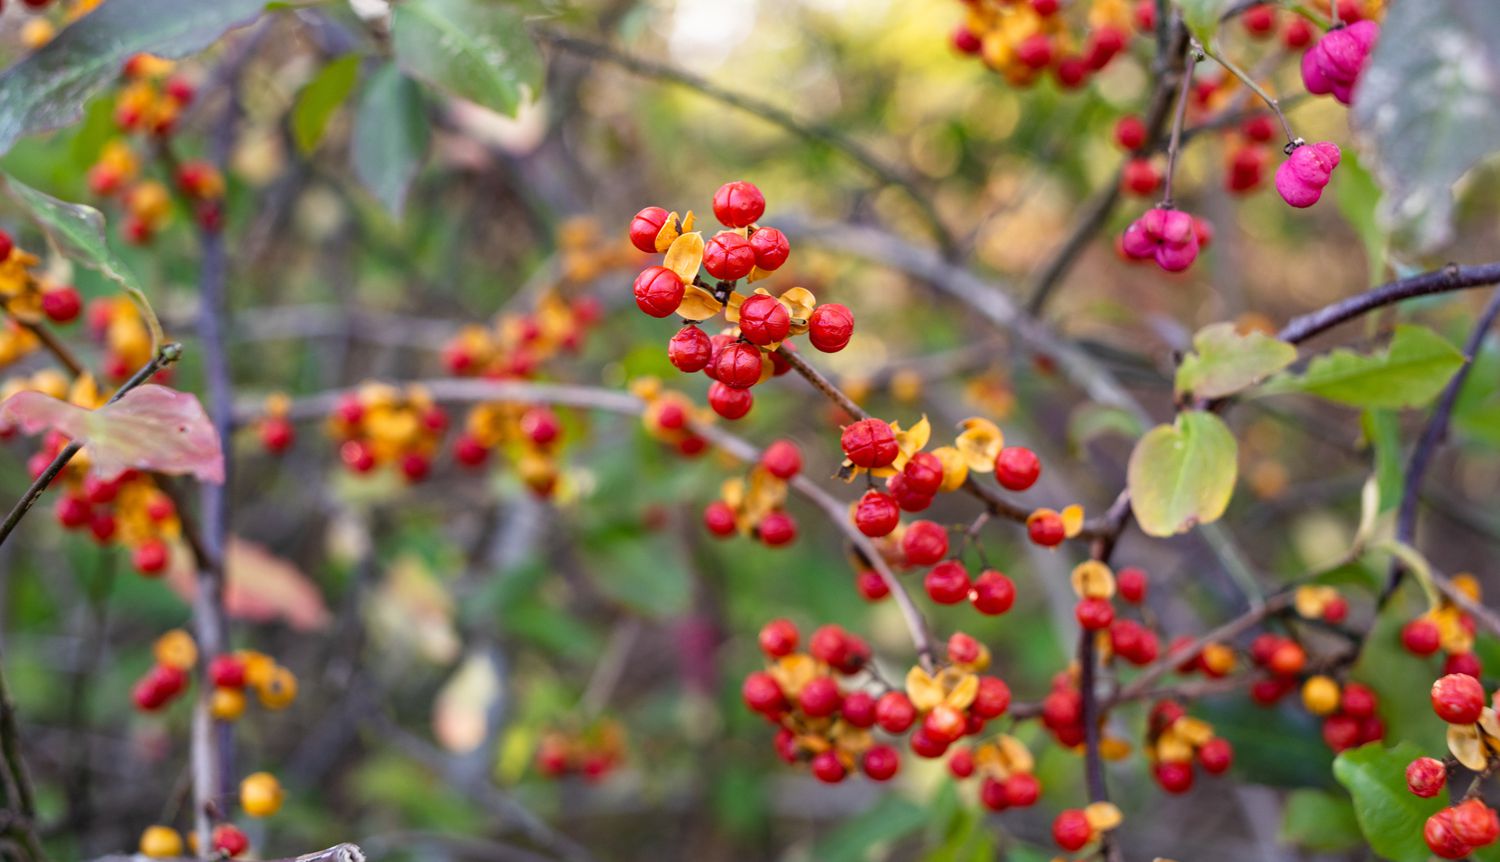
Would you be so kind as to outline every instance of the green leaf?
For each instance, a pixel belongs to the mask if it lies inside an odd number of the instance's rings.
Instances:
[[[91,94],[117,80],[125,60],[141,51],[176,59],[197,52],[216,41],[225,31],[250,22],[262,12],[266,0],[111,0],[65,28],[52,41],[0,74],[0,154],[8,151],[20,137],[57,129],[78,121]]]
[[[542,57],[526,32],[520,15],[506,3],[480,0],[406,0],[395,7],[391,28],[396,60],[407,73],[449,93],[513,117],[527,95],[534,99],[541,91],[544,67]]]
[[[1478,162],[1500,149],[1500,55],[1492,49],[1500,40],[1500,5],[1490,0],[1428,0],[1392,4],[1381,30],[1399,37],[1379,39],[1356,91],[1350,118],[1363,152],[1385,191],[1379,214],[1398,244],[1412,252],[1430,252],[1453,238],[1453,186]]]
[[[1293,791],[1287,798],[1279,837],[1280,841],[1317,852],[1333,853],[1354,848],[1363,842],[1352,801],[1345,795],[1304,788]]]
[[[1377,409],[1364,411],[1361,416],[1362,432],[1374,451],[1375,471],[1380,491],[1380,512],[1392,510],[1399,502],[1404,485],[1404,466],[1398,413],[1392,410]]]
[[[1233,323],[1217,323],[1201,329],[1193,338],[1193,351],[1185,356],[1176,373],[1176,391],[1210,399],[1224,397],[1254,385],[1292,364],[1297,359],[1297,348],[1291,344],[1257,331],[1241,334]]]
[[[600,591],[622,604],[646,616],[665,617],[685,612],[690,606],[692,591],[692,577],[679,550],[664,536],[632,529],[617,531],[595,541],[586,553],[593,562],[591,568]]]
[[[1426,751],[1404,740],[1389,750],[1374,743],[1343,752],[1334,761],[1334,775],[1351,793],[1359,826],[1370,846],[1379,856],[1397,862],[1426,862],[1431,856],[1423,838],[1423,827],[1427,818],[1444,806],[1440,798],[1423,799],[1409,792],[1405,780],[1405,769],[1412,759],[1425,755]]]
[[[1359,354],[1344,347],[1314,359],[1303,374],[1283,376],[1269,382],[1264,392],[1305,392],[1336,402],[1363,408],[1421,407],[1435,397],[1463,363],[1463,355],[1455,346],[1430,329],[1412,324],[1401,324],[1396,327],[1393,339],[1386,349],[1370,354]]]
[[[1229,0],[1174,0],[1181,12],[1184,22],[1196,40],[1204,46],[1210,45],[1219,27],[1220,22],[1229,4]]]
[[[1237,443],[1228,428],[1216,415],[1200,411],[1180,413],[1175,424],[1158,426],[1143,436],[1132,453],[1128,467],[1128,484],[1135,516],[1143,531],[1150,536],[1164,537],[1191,530],[1196,524],[1213,522],[1223,514],[1232,495],[1237,473]]]
[[[1374,284],[1379,282],[1384,271],[1388,244],[1388,237],[1377,216],[1381,195],[1380,189],[1373,176],[1363,167],[1354,151],[1345,151],[1338,167],[1339,181],[1334,184],[1335,198],[1338,209],[1359,235],[1366,252],[1369,283]]]
[[[401,215],[408,189],[427,152],[430,132],[424,110],[420,87],[388,62],[374,73],[368,81],[357,110],[352,148],[353,169],[361,182],[396,218]]]
[[[1375,618],[1356,665],[1352,669],[1352,677],[1370,687],[1379,697],[1381,718],[1386,724],[1388,738],[1408,741],[1427,751],[1442,752],[1445,748],[1445,726],[1433,713],[1427,698],[1411,696],[1411,692],[1425,692],[1437,674],[1434,660],[1413,655],[1402,646],[1400,635],[1402,627],[1417,614],[1426,609],[1426,602],[1418,597],[1418,588],[1407,582]],[[1380,583],[1384,582],[1385,573],[1384,558],[1373,554],[1369,558],[1379,561]]]
[[[3,177],[3,182],[10,195],[40,227],[58,252],[80,265],[98,272],[118,284],[139,306],[152,338],[153,353],[162,343],[163,337],[159,322],[136,277],[112,250],[108,243],[103,215],[92,207],[60,201],[11,177]]]
[[[331,61],[298,93],[290,118],[293,136],[299,150],[304,154],[311,153],[322,140],[329,121],[335,111],[348,97],[357,82],[361,58],[359,54],[350,53]]]

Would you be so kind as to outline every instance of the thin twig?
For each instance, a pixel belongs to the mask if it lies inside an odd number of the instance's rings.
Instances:
[[[1500,262],[1475,265],[1450,264],[1444,268],[1391,282],[1294,318],[1279,331],[1277,338],[1294,344],[1298,344],[1334,327],[1376,309],[1417,297],[1500,284]]]
[[[1191,98],[1192,79],[1200,48],[1195,42],[1190,42],[1186,49],[1186,55],[1168,149],[1162,199],[1159,206],[1168,210],[1174,205],[1173,188],[1177,161],[1181,148],[1181,141],[1187,106]]]

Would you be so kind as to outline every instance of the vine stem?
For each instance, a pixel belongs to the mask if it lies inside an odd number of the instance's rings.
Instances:
[[[1191,97],[1191,86],[1200,48],[1196,42],[1190,41],[1186,50],[1186,56],[1179,91],[1176,109],[1173,119],[1167,155],[1167,162],[1161,207],[1168,210],[1174,205],[1173,196],[1173,187],[1178,157],[1181,149],[1181,137],[1185,121],[1187,105]]]
[[[50,484],[83,447],[81,443],[73,442],[68,444],[36,479],[12,508],[0,527],[0,544],[4,543]],[[163,368],[177,361],[181,354],[181,344],[172,343],[163,346],[159,352],[130,378],[109,398],[106,404],[113,404],[130,391],[138,387]]]
[[[1295,148],[1298,138],[1293,131],[1278,99],[1274,98],[1257,83],[1253,77],[1221,53],[1205,49],[1205,53],[1221,65],[1261,99],[1274,113],[1281,125],[1286,136],[1289,148]]]

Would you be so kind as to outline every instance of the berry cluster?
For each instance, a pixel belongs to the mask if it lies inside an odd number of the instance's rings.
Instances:
[[[428,393],[419,387],[409,387],[404,390],[382,383],[367,383],[341,399],[326,422],[330,435],[340,444],[339,455],[344,466],[354,474],[367,474],[379,467],[395,465],[407,482],[420,482],[430,474],[434,456],[449,422],[447,414],[435,404]]]
[[[9,364],[39,347],[37,336],[22,324],[49,321],[54,324],[68,324],[77,319],[82,309],[82,299],[73,286],[53,283],[36,268],[40,262],[37,256],[18,247],[8,233],[0,230],[0,303],[7,317],[7,324],[0,332],[0,364]]]
[[[151,359],[152,345],[150,332],[138,306],[126,296],[95,298],[88,303],[85,313],[86,324],[90,337],[104,348],[104,353],[100,366],[103,377],[113,382],[123,382]],[[152,379],[165,384],[171,380],[171,368],[166,368]]]
[[[555,779],[570,775],[579,775],[591,782],[603,781],[623,760],[625,752],[624,731],[618,722],[606,719],[593,722],[590,726],[580,731],[553,730],[544,734],[538,746],[535,761],[537,770],[544,776]]]
[[[1153,766],[1153,777],[1166,793],[1179,794],[1187,792],[1194,783],[1194,762],[1211,776],[1227,772],[1233,761],[1233,748],[1227,740],[1214,735],[1212,726],[1201,720],[1187,715],[1181,704],[1168,700],[1155,703],[1149,716],[1145,749]]]
[[[757,187],[745,181],[727,183],[714,194],[713,211],[725,228],[705,242],[691,211],[682,217],[658,207],[647,207],[636,214],[628,230],[632,244],[642,252],[666,254],[662,264],[648,267],[636,277],[633,290],[638,308],[652,317],[680,316],[685,324],[668,342],[668,358],[682,373],[702,372],[713,381],[708,396],[711,408],[722,417],[733,420],[745,416],[753,406],[752,387],[791,368],[779,351],[790,337],[804,335],[817,350],[831,353],[844,349],[853,334],[853,316],[847,307],[835,304],[818,305],[812,293],[797,286],[775,297],[760,287],[748,296],[734,291],[741,279],[751,285],[781,268],[791,254],[788,242],[780,230],[756,224],[765,211],[765,199]],[[731,327],[711,337],[697,325],[722,313]],[[701,272],[716,280],[712,285],[703,279]]]
[[[258,772],[245,777],[240,783],[239,798],[241,808],[246,815],[253,818],[269,817],[279,811],[285,799],[285,791],[275,776],[267,772]],[[166,859],[183,857],[185,848],[197,856],[196,835],[190,833],[186,843],[178,831],[169,826],[153,825],[144,830],[139,842],[139,853],[144,857]],[[226,858],[234,858],[246,853],[251,846],[247,835],[231,822],[216,825],[211,835],[212,851]]]
[[[1456,604],[1444,599],[1428,611],[1407,623],[1401,631],[1401,640],[1405,649],[1416,656],[1425,657],[1441,651],[1445,653],[1443,674],[1464,673],[1478,678],[1483,667],[1474,649],[1475,624],[1471,616]],[[1453,585],[1472,601],[1479,602],[1481,595],[1478,580],[1466,573],[1454,576]]]
[[[535,377],[544,363],[564,354],[576,353],[583,345],[587,332],[601,317],[598,301],[590,296],[570,299],[553,290],[540,296],[530,313],[500,315],[490,326],[466,325],[443,347],[442,358],[449,372],[456,376],[492,379],[529,379]]]
[[[771,444],[745,478],[730,478],[721,487],[721,498],[709,504],[703,514],[704,525],[711,534],[722,538],[737,534],[754,537],[769,547],[779,547],[792,543],[797,537],[797,523],[784,509],[787,493],[787,483],[801,471],[802,463],[800,451],[792,441],[780,440]]]
[[[1130,35],[1128,10],[1122,0],[1093,0],[1085,22],[1073,23],[1063,11],[1062,0],[963,0],[968,11],[964,22],[953,32],[952,41],[958,51],[975,56],[1013,85],[1029,87],[1049,70],[1063,89],[1082,87],[1092,75],[1105,69],[1126,47]]]
[[[1431,687],[1430,698],[1434,713],[1449,725],[1447,739],[1454,761],[1482,776],[1489,776],[1500,761],[1500,722],[1479,679],[1465,673],[1454,673],[1438,678]],[[1500,839],[1500,817],[1479,798],[1477,784],[1455,805],[1442,809],[1428,818],[1422,831],[1431,852],[1443,859],[1460,859]],[[1430,798],[1438,795],[1447,785],[1451,765],[1430,757],[1418,757],[1407,766],[1406,773],[1408,789],[1418,797]]]
[[[138,53],[127,60],[122,70],[124,84],[115,98],[114,121],[123,136],[107,142],[88,174],[89,188],[98,197],[119,199],[125,215],[120,227],[124,240],[141,246],[150,242],[170,220],[174,201],[166,183],[143,176],[141,153],[171,137],[177,129],[179,118],[195,97],[197,91],[188,78],[177,72],[175,62],[151,55]],[[206,161],[194,160],[177,164],[169,162],[172,181],[200,227],[217,232],[222,227],[225,180],[218,170]],[[144,141],[131,140],[130,135],[144,136]]]
[[[297,678],[289,669],[279,665],[267,655],[252,651],[241,651],[214,657],[207,666],[207,680],[212,686],[211,713],[219,721],[235,721],[242,716],[247,704],[246,689],[253,690],[262,706],[271,710],[282,710],[294,702],[297,692]],[[187,689],[199,657],[197,646],[191,635],[179,628],[160,636],[153,647],[155,664],[136,684],[132,691],[132,702],[141,712],[156,712],[165,708]]]

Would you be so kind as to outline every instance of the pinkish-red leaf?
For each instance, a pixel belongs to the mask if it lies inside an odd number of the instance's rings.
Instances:
[[[190,474],[205,482],[222,483],[224,479],[224,460],[221,442],[197,397],[153,383],[136,387],[115,402],[92,411],[35,391],[18,392],[0,404],[0,426],[14,426],[30,434],[52,429],[83,445],[94,472],[104,479],[111,479],[128,469],[173,474]]]
[[[330,615],[319,587],[292,563],[273,554],[260,545],[231,535],[226,554],[225,610],[231,618],[260,623],[283,621],[293,629],[305,631],[322,629],[329,623]],[[196,592],[196,575],[189,566],[173,567],[167,576],[167,583],[187,601],[191,602]]]

